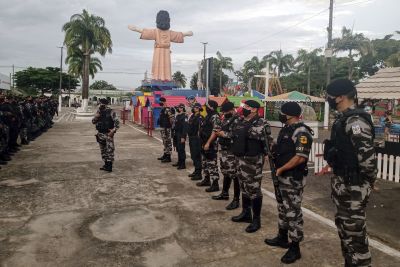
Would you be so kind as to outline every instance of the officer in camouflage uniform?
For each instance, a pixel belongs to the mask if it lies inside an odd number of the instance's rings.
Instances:
[[[312,138],[313,132],[310,128],[299,120],[301,113],[301,108],[299,104],[295,102],[289,102],[282,105],[279,117],[280,121],[285,125],[281,130],[278,136],[277,143],[273,148],[273,153],[275,156],[275,165],[277,169],[276,174],[278,178],[278,189],[283,202],[278,204],[278,234],[275,238],[264,240],[267,245],[285,248],[290,248],[281,259],[282,263],[290,264],[301,258],[299,243],[303,240],[303,218],[301,206],[303,192],[306,182],[305,176],[308,174],[307,163],[313,140]],[[292,243],[288,244],[288,233]]]
[[[207,115],[203,121],[200,127],[200,135],[202,147],[202,168],[204,176],[204,179],[200,182],[195,185],[200,186],[210,186],[204,191],[209,192],[214,192],[219,191],[219,186],[218,182],[219,178],[218,166],[217,157],[218,149],[217,136],[212,133],[221,130],[221,122],[219,116],[217,112],[218,105],[217,101],[209,100],[206,106]]]
[[[158,124],[160,125],[161,131],[160,130],[162,140],[163,142],[164,150],[164,154],[160,157],[157,159],[162,161],[162,163],[166,163],[171,162],[172,144],[172,129],[171,131],[174,116],[171,108],[166,106],[166,100],[164,97],[160,97],[159,103],[162,108],[159,119],[158,120]]]
[[[371,255],[368,246],[368,241],[366,225],[366,206],[376,178],[377,170],[376,166],[377,162],[373,143],[374,139],[374,127],[370,115],[363,110],[356,108],[355,101],[357,94],[356,88],[350,80],[346,79],[339,79],[332,82],[327,88],[327,100],[331,108],[337,110],[339,114],[333,125],[331,135],[331,139],[325,141],[324,158],[333,169],[334,176],[331,178],[332,199],[337,208],[335,220],[341,242],[342,253],[345,259],[345,266],[371,266]]]
[[[234,186],[234,194],[233,201],[225,209],[230,210],[235,209],[239,207],[240,190],[240,186],[237,173],[238,171],[238,159],[232,152],[232,130],[237,123],[239,119],[239,117],[234,108],[234,104],[231,102],[225,102],[221,107],[221,111],[224,116],[223,120],[221,123],[221,131],[216,132],[220,146],[220,167],[223,177],[224,175],[222,192],[218,195],[211,198],[217,200],[229,200],[229,188],[233,180]]]
[[[119,121],[115,113],[111,108],[107,107],[108,103],[108,99],[100,99],[100,104],[99,109],[96,114],[92,121],[93,124],[96,124],[96,129],[98,132],[96,135],[96,139],[99,144],[102,158],[105,163],[100,169],[108,172],[112,172],[112,167],[114,159],[114,152],[115,148],[114,143],[114,135],[119,128]]]
[[[261,189],[262,171],[264,163],[264,144],[265,142],[264,127],[268,125],[264,119],[258,116],[259,103],[253,100],[247,100],[243,109],[243,116],[245,117],[240,119],[234,130],[233,137],[233,144],[232,151],[234,155],[238,157],[239,172],[238,173],[242,191],[242,212],[237,216],[232,217],[232,221],[237,222],[247,222],[251,224],[245,230],[249,233],[256,232],[261,226],[260,216],[262,204],[262,194]]]
[[[200,126],[203,120],[203,116],[199,113],[202,111],[202,106],[198,103],[194,103],[192,110],[192,114],[189,119],[188,124],[188,132],[190,152],[191,157],[193,164],[195,168],[193,173],[188,175],[194,181],[202,179],[201,172],[202,172],[201,147],[201,140],[199,134]]]

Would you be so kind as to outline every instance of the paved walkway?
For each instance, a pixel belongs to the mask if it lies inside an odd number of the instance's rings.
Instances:
[[[245,224],[236,224],[230,221],[231,216],[238,214],[239,210],[227,212],[224,208],[227,203],[210,200],[210,195],[194,185],[187,176],[192,166],[186,171],[178,171],[174,168],[159,163],[155,158],[161,154],[161,147],[158,140],[146,136],[139,131],[124,125],[116,135],[116,161],[113,173],[105,173],[99,170],[101,163],[99,149],[94,137],[94,128],[90,123],[60,120],[53,128],[28,146],[24,147],[0,173],[0,262],[2,266],[282,266],[280,259],[285,250],[267,247],[263,242],[264,238],[275,234],[277,222],[276,205],[271,198],[265,197],[262,213],[262,229],[253,235],[244,232]],[[291,266],[343,266],[337,234],[334,229],[306,214],[305,219],[306,240],[302,244],[303,258]],[[400,258],[372,249],[374,266],[400,266]]]

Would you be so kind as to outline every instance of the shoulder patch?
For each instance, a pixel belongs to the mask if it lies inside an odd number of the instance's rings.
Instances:
[[[354,135],[362,134],[361,133],[361,129],[360,125],[356,124],[358,125],[353,125],[352,127],[352,131]]]
[[[300,136],[299,140],[301,144],[307,144],[308,142],[307,137],[303,135],[301,136]]]

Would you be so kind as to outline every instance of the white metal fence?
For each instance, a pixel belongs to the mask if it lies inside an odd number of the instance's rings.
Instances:
[[[394,182],[399,183],[400,181],[400,156],[394,157],[396,156],[379,153],[377,155],[377,170],[378,168],[377,178]],[[321,174],[332,171],[331,170],[327,163],[323,158],[324,144],[320,143],[313,143],[310,155],[309,161],[314,163],[314,174]]]

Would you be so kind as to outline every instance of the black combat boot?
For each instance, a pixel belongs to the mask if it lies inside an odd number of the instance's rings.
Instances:
[[[179,162],[177,162],[171,165],[174,167],[177,167],[181,164]]]
[[[108,161],[107,160],[106,165],[105,171],[110,172],[112,172],[112,166],[113,162],[112,161]]]
[[[242,195],[242,212],[237,216],[232,217],[231,220],[234,222],[243,222],[250,223],[252,222],[251,205],[251,199],[246,196]]]
[[[262,204],[262,197],[258,197],[254,199],[253,198],[252,203],[253,218],[252,223],[244,230],[248,233],[252,233],[255,232],[259,230],[261,226],[261,218],[260,216]]]
[[[264,241],[267,245],[277,247],[285,248],[285,249],[289,248],[288,234],[288,230],[283,229],[279,229],[278,235],[274,238],[270,239],[265,239]]]
[[[196,170],[194,170],[193,173],[189,174],[188,177],[194,177],[196,174]]]
[[[157,160],[163,160],[166,156],[165,152],[161,157],[157,158]]]
[[[185,169],[186,169],[186,165],[185,162],[181,162],[181,164],[180,162],[177,168],[178,170]]]
[[[106,168],[107,161],[106,163],[105,161],[104,165],[99,169],[102,170],[106,171],[107,166]]]
[[[299,246],[299,242],[294,242],[292,241],[287,252],[285,254],[281,259],[281,262],[286,264],[290,264],[301,258],[300,248]]]
[[[217,200],[228,200],[229,198],[229,190],[232,179],[228,176],[224,176],[223,182],[223,186],[222,191],[219,195],[213,196],[212,195],[212,199]]]
[[[210,178],[209,176],[205,176],[203,180],[200,182],[196,183],[196,185],[200,187],[205,186],[209,186],[211,185]]]
[[[234,196],[232,202],[225,208],[228,210],[232,210],[238,208],[240,203],[240,187],[239,180],[237,178],[233,178],[234,194]]]
[[[23,140],[21,140],[21,144],[23,145],[27,145],[30,143],[25,139]]]
[[[11,159],[12,158],[8,155],[3,154],[1,155],[0,156],[0,160],[5,161],[10,161]]]
[[[167,154],[163,160],[160,161],[163,163],[167,163],[171,162],[171,155],[169,155]]]
[[[200,180],[202,180],[201,169],[200,171],[196,171],[195,175],[191,177],[191,180],[195,181]]]
[[[215,192],[219,191],[219,187],[218,180],[214,180],[209,188],[205,189],[206,192]]]

